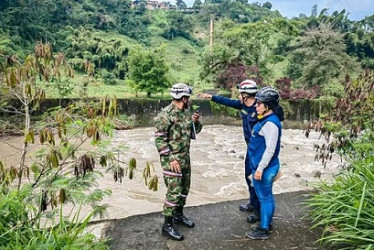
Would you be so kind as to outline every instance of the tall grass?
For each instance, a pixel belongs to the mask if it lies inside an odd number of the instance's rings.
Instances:
[[[312,195],[311,199],[308,201],[308,205],[311,209],[310,214],[313,219],[314,227],[320,226],[324,227],[324,233],[319,241],[328,243],[341,249],[374,249],[374,165],[373,134],[370,130],[363,138],[353,144],[350,154],[345,154],[355,157],[347,157],[348,163],[348,167],[339,174],[331,184],[323,183],[317,185],[318,193]],[[365,151],[360,152],[361,146],[366,144],[371,141],[371,147],[366,147]]]
[[[20,191],[16,190],[8,192],[0,192],[0,249],[7,249],[11,250],[18,249],[22,250],[35,249],[75,249],[80,250],[87,249],[109,249],[105,244],[105,240],[98,239],[92,234],[84,231],[95,211],[91,213],[84,219],[79,218],[79,211],[70,218],[65,218],[62,214],[62,205],[61,207],[57,222],[54,222],[54,219],[44,220],[43,227],[39,218],[30,221],[29,212],[38,208],[26,203],[27,197],[31,196],[31,189],[25,185]],[[46,222],[51,225],[45,226]]]

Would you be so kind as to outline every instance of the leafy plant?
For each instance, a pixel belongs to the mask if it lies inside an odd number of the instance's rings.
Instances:
[[[345,83],[345,90],[346,96],[337,101],[333,115],[327,116],[323,120],[315,122],[307,128],[307,133],[313,128],[325,135],[328,142],[318,149],[317,156],[325,164],[331,158],[331,154],[336,150],[344,160],[344,166],[341,173],[337,175],[332,183],[322,183],[316,185],[318,193],[312,195],[307,204],[311,208],[310,213],[315,226],[324,226],[324,233],[319,241],[329,243],[340,248],[369,249],[374,246],[374,219],[373,214],[374,204],[373,200],[374,196],[374,119],[372,115],[374,111],[374,96],[373,73],[367,70],[357,79],[353,81],[347,77]],[[329,138],[334,135],[333,140]]]
[[[114,127],[113,121],[117,113],[117,99],[105,97],[98,101],[88,101],[83,99],[69,104],[65,107],[57,107],[47,111],[36,124],[31,123],[31,117],[34,111],[38,110],[45,97],[45,91],[36,84],[36,78],[46,82],[59,76],[65,71],[68,75],[72,77],[72,70],[66,62],[62,54],[53,56],[50,44],[37,43],[34,55],[29,55],[23,63],[14,57],[7,58],[0,66],[0,85],[7,99],[3,107],[5,111],[14,110],[18,114],[22,114],[24,137],[19,166],[7,168],[0,161],[0,206],[2,211],[0,230],[0,236],[5,238],[0,244],[0,248],[17,249],[24,248],[37,249],[41,248],[68,249],[91,248],[105,249],[103,241],[97,240],[93,235],[82,233],[92,216],[105,215],[106,205],[100,204],[103,198],[111,194],[110,190],[95,189],[97,178],[102,176],[101,172],[96,170],[98,161],[104,167],[118,163],[118,159],[108,153],[104,154],[98,150],[83,150],[82,145],[89,141],[94,145],[101,145],[106,144],[101,140],[106,136],[110,136]],[[88,205],[92,206],[92,213],[82,221],[78,220],[79,210],[69,222],[61,214],[62,208],[66,203],[71,203],[76,206]],[[40,142],[40,149],[31,163],[26,161],[30,146],[35,143]],[[136,165],[135,159],[131,159],[129,165],[129,179],[133,178]],[[22,105],[16,105],[13,99],[17,99]],[[60,211],[60,221],[54,220]],[[108,167],[108,171],[117,171]]]

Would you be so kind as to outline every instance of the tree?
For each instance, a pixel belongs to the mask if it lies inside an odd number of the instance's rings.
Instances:
[[[317,17],[318,9],[318,5],[316,4],[312,6],[311,15],[312,16]]]
[[[203,67],[201,77],[213,76],[213,81],[217,81],[217,77],[223,74],[228,69],[228,65],[240,65],[246,68],[250,66],[257,69],[256,77],[262,77],[268,80],[272,75],[273,70],[271,70],[270,65],[282,60],[283,57],[273,55],[277,48],[276,43],[277,39],[281,38],[286,35],[293,36],[298,33],[298,29],[293,25],[283,19],[274,19],[270,21],[262,21],[254,23],[236,24],[231,21],[223,21],[217,24],[215,42],[212,52],[209,49],[203,56]],[[232,72],[231,67],[229,67]]]
[[[248,0],[239,0],[237,1],[243,4],[248,4]]]
[[[113,149],[107,152],[92,150],[88,151],[81,149],[82,144],[91,139],[92,144],[98,145],[104,135],[109,136],[113,128],[113,119],[117,112],[117,98],[104,98],[98,103],[81,101],[71,103],[65,107],[57,107],[49,111],[43,111],[44,115],[34,125],[31,120],[32,114],[40,108],[45,96],[45,91],[38,85],[36,81],[48,81],[59,78],[64,75],[68,77],[74,76],[72,69],[67,63],[63,54],[53,55],[51,45],[38,42],[35,47],[33,55],[28,55],[22,62],[14,56],[0,55],[0,92],[1,100],[0,105],[1,111],[19,119],[24,124],[20,128],[15,124],[11,124],[14,129],[18,129],[24,137],[18,166],[6,166],[0,160],[0,204],[1,210],[8,215],[0,218],[1,249],[19,249],[28,248],[32,249],[53,248],[60,246],[70,249],[76,249],[82,246],[98,249],[106,249],[104,242],[96,239],[93,235],[82,233],[92,216],[104,214],[106,206],[99,203],[106,196],[110,194],[110,190],[95,189],[97,177],[101,176],[101,172],[95,170],[95,162],[99,162],[100,166],[108,166],[108,171],[112,172],[115,181],[120,180],[127,174],[131,180],[136,163],[131,159],[127,170],[123,167],[124,162],[114,155]],[[85,219],[80,219],[79,208],[72,218],[66,218],[62,213],[65,203],[71,203],[77,206],[91,205],[93,210]],[[41,148],[31,162],[25,161],[29,157],[29,148],[38,140]],[[150,182],[149,188],[157,189],[157,178],[153,178]],[[150,177],[150,169],[147,165],[143,175],[146,179]],[[91,68],[87,62],[85,66],[87,71]]]
[[[295,64],[305,63],[302,66],[302,75],[297,81],[299,84],[304,83],[309,87],[318,86],[322,88],[322,92],[327,95],[333,95],[338,96],[342,94],[343,88],[339,82],[345,75],[356,70],[357,66],[354,59],[348,56],[342,35],[338,32],[332,30],[331,25],[323,25],[318,28],[307,30],[304,35],[297,44],[297,48],[293,53],[294,58],[298,60],[290,63]],[[329,88],[329,84],[336,84],[333,88]]]
[[[269,2],[264,2],[266,3],[263,3],[262,7],[266,8],[270,10],[271,10],[272,6],[273,5]]]
[[[192,7],[196,10],[199,10],[201,8],[202,4],[201,0],[195,0]]]
[[[176,6],[181,10],[187,8],[187,6],[183,0],[176,0]]]
[[[164,38],[172,40],[177,36],[181,36],[187,39],[191,39],[191,35],[190,35],[193,29],[193,24],[190,16],[184,14],[180,12],[168,12],[167,17],[168,15],[168,22],[166,26],[164,27],[162,35]]]
[[[164,57],[165,49],[161,47],[151,51],[144,49],[140,47],[136,47],[130,51],[128,59],[128,79],[132,88],[136,90],[144,91],[147,93],[147,97],[151,97],[151,94],[162,92],[166,88],[170,86],[170,80],[167,75],[169,72],[169,67],[166,63]]]

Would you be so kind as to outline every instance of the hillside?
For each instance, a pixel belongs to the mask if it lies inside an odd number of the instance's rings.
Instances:
[[[170,7],[152,6],[145,1],[136,2],[111,0],[47,1],[17,1],[5,0],[0,3],[0,47],[1,61],[5,61],[7,56],[15,54],[21,59],[33,51],[33,47],[36,42],[51,43],[54,51],[64,53],[67,60],[77,72],[74,80],[64,79],[65,83],[49,85],[48,97],[80,96],[80,85],[88,86],[84,77],[84,63],[89,62],[94,68],[95,80],[91,81],[89,93],[96,95],[115,93],[135,95],[145,90],[131,75],[129,57],[134,49],[147,52],[154,58],[161,57],[162,61],[161,66],[165,63],[165,83],[152,90],[152,95],[163,92],[162,89],[174,82],[186,82],[198,88],[208,88],[217,87],[229,89],[242,79],[250,77],[256,79],[260,85],[274,85],[279,88],[285,88],[286,98],[293,95],[295,98],[325,95],[340,96],[344,92],[339,82],[348,74],[355,78],[360,68],[374,68],[374,46],[372,42],[373,15],[359,22],[350,21],[345,10],[328,15],[324,10],[317,15],[308,17],[304,15],[290,20],[283,17],[276,11],[271,11],[271,4],[249,4],[240,1],[204,2],[196,1],[192,9],[186,9],[183,1],[174,9]],[[209,21],[214,20],[213,48],[209,48]],[[293,93],[292,89],[302,89],[310,93]],[[69,87],[69,91],[61,92],[61,85],[65,88]],[[91,91],[95,87],[99,91]]]

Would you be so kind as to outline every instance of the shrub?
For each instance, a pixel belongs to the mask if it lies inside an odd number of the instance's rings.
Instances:
[[[116,75],[114,73],[106,71],[107,70],[101,70],[101,73],[100,74],[104,84],[109,85],[115,85],[117,84]]]
[[[324,227],[324,233],[320,241],[336,245],[341,249],[342,247],[358,249],[372,249],[374,245],[374,134],[374,119],[372,115],[374,111],[374,96],[373,73],[367,70],[357,80],[351,80],[348,76],[345,81],[345,96],[337,100],[334,112],[324,120],[316,123],[316,129],[326,136],[329,143],[320,152],[322,162],[326,163],[327,156],[336,150],[345,161],[341,173],[335,177],[332,183],[323,183],[316,185],[318,193],[312,195],[308,203],[315,227],[320,226]],[[330,142],[330,137],[334,133],[334,139]],[[325,155],[325,148],[330,152]],[[312,128],[308,126],[307,133]]]

